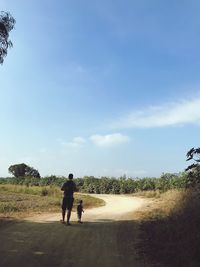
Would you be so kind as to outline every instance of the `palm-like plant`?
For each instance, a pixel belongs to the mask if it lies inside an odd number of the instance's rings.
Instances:
[[[198,167],[199,166],[200,158],[200,148],[193,148],[189,150],[186,155],[187,159],[185,160],[188,161],[192,159],[196,162],[197,162],[195,165],[194,163],[187,167],[186,170],[186,171],[191,170]]]

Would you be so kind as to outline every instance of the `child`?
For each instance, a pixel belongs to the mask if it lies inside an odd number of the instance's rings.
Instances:
[[[84,201],[80,200],[78,206],[77,207],[77,211],[78,223],[82,223],[81,219],[82,215],[82,212],[84,212],[83,207],[83,202]]]

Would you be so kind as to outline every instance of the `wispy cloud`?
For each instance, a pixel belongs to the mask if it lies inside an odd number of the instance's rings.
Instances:
[[[151,128],[171,126],[175,126],[189,124],[200,124],[200,97],[192,100],[186,100],[178,101],[173,103],[169,103],[158,106],[153,106],[142,109],[143,110],[134,111],[125,116],[120,118],[112,123],[111,124],[111,128],[115,129],[132,128]]]
[[[74,137],[72,141],[70,142],[66,142],[62,141],[61,144],[64,146],[75,148],[82,147],[86,142],[86,140],[84,138],[80,137]]]
[[[95,145],[102,147],[106,147],[113,146],[128,142],[130,139],[129,137],[120,133],[113,133],[115,134],[101,135],[98,134],[90,136],[89,140],[90,139]]]

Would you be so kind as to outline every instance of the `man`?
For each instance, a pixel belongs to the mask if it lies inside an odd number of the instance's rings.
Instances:
[[[76,191],[76,186],[74,182],[73,181],[73,175],[71,172],[68,177],[68,179],[63,185],[61,188],[62,191],[64,191],[64,195],[62,205],[62,218],[61,222],[64,223],[65,223],[65,219],[66,209],[67,211],[67,225],[70,225],[70,218],[73,205],[74,200],[73,195],[74,191]]]

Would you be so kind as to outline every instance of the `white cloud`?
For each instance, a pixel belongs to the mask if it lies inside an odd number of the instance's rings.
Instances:
[[[152,106],[142,110],[134,111],[127,115],[119,119],[111,124],[111,127],[115,129],[126,128],[152,128],[159,127],[172,126],[188,124],[200,124],[200,97],[192,100],[185,100],[173,103],[170,103],[159,106]]]
[[[95,145],[100,146],[112,146],[117,145],[119,144],[128,142],[131,139],[128,136],[120,134],[121,133],[113,133],[115,134],[102,135],[98,135],[98,134],[90,136],[90,139]]]
[[[86,143],[86,140],[84,138],[80,137],[74,137],[72,141],[70,142],[63,142],[62,140],[61,144],[64,146],[76,148],[81,147]]]

